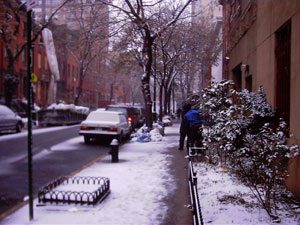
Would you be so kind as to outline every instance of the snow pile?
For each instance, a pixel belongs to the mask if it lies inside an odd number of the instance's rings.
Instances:
[[[151,139],[151,140],[155,142],[160,141],[164,140],[163,139],[162,135],[161,135],[159,130],[158,128],[154,128],[154,129],[150,131]]]
[[[299,217],[291,215],[286,211],[278,209],[278,213],[281,215],[282,219],[281,223],[272,222],[269,216],[265,210],[259,207],[259,204],[249,188],[237,181],[237,178],[229,174],[229,172],[225,168],[217,167],[204,163],[194,163],[194,168],[197,172],[198,184],[197,188],[201,207],[204,224],[266,224],[275,224],[298,225]]]
[[[163,141],[163,136],[161,135],[165,132],[163,132],[163,127],[157,124],[154,124],[153,129],[149,132],[147,127],[145,125],[139,129],[137,131],[135,135],[133,135],[132,141],[135,142],[156,142]]]
[[[34,109],[35,111],[39,111],[41,108],[37,105],[34,103]],[[27,99],[23,98],[22,97],[22,101],[21,99],[22,103],[23,103],[27,105],[28,105],[28,103]]]
[[[75,110],[80,113],[82,114],[86,114],[86,116],[89,112],[90,111],[88,107],[80,106],[75,106]]]
[[[46,108],[48,109],[65,110],[69,110],[75,112],[77,112],[83,114],[88,114],[89,112],[89,108],[87,107],[81,106],[77,106],[73,104],[57,103],[59,104],[54,103],[50,105]]]

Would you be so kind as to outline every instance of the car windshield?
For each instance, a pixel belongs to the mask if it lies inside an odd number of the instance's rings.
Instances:
[[[0,106],[0,114],[3,115],[9,115],[7,114],[13,115],[14,114],[8,107],[1,105]]]
[[[116,107],[107,107],[106,109],[107,111],[111,111],[124,112],[122,113],[127,114],[127,109],[126,108]]]
[[[118,114],[113,113],[109,114],[111,113],[103,113],[95,112],[91,112],[87,118],[87,120],[92,121],[113,121],[117,122],[119,121],[119,117]]]

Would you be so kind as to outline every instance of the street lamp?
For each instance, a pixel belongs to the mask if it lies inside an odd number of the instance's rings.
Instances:
[[[29,207],[29,219],[32,220],[34,215],[33,214],[33,192],[32,171],[32,103],[31,105],[32,99],[32,76],[31,71],[32,67],[31,58],[31,51],[32,45],[31,40],[32,18],[32,10],[37,4],[37,2],[33,0],[28,0],[26,1],[27,11],[27,58],[28,56],[27,65],[27,99],[28,105],[27,109],[28,119],[28,175]]]

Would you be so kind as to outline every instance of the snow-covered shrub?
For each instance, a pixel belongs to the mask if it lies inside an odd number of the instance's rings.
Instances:
[[[238,172],[246,183],[253,188],[253,192],[271,216],[276,216],[276,209],[281,201],[285,199],[283,195],[288,192],[284,184],[284,182],[288,175],[288,160],[292,157],[300,153],[297,145],[287,146],[287,135],[286,137],[287,130],[286,123],[282,121],[276,131],[272,130],[269,124],[265,124],[258,133],[254,134],[248,133],[244,138],[244,147],[237,152],[236,156],[238,160],[236,160],[237,165],[236,167]]]
[[[287,193],[284,185],[284,181],[288,175],[287,163],[290,158],[299,153],[299,146],[291,146],[287,145],[287,130],[285,122],[281,122],[279,127],[275,130],[270,124],[274,115],[271,107],[266,101],[266,97],[262,87],[259,88],[258,92],[250,92],[246,90],[238,91],[231,89],[232,81],[223,81],[219,83],[213,83],[211,87],[204,89],[202,100],[199,110],[200,112],[208,113],[214,123],[203,131],[203,145],[207,150],[217,148],[217,155],[208,155],[213,158],[220,157],[225,154],[228,163],[227,166],[237,173],[241,179],[249,185],[271,217],[276,215],[276,207],[282,193]]]

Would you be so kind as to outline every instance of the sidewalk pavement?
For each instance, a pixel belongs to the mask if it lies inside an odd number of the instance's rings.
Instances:
[[[166,128],[166,138],[173,137],[171,141],[175,144],[167,149],[169,154],[173,155],[169,168],[170,174],[172,174],[175,179],[175,190],[168,193],[168,197],[166,199],[166,203],[168,206],[168,212],[166,218],[162,224],[193,224],[192,212],[187,209],[186,205],[190,205],[190,197],[188,183],[188,161],[185,157],[187,153],[186,149],[182,151],[178,151],[179,145],[179,130],[180,124],[176,122],[173,126],[178,129],[170,131]]]
[[[28,216],[29,209],[28,204],[18,210],[0,221],[0,224],[165,224],[193,224],[192,213],[187,209],[186,205],[190,204],[188,185],[188,172],[187,168],[188,162],[185,158],[186,151],[178,151],[179,139],[179,124],[175,123],[172,127],[166,127],[164,140],[160,142],[150,142],[146,143],[130,142],[125,144],[120,147],[119,158],[119,163],[112,163],[110,154],[101,158],[93,164],[79,172],[76,176],[104,176],[110,178],[111,188],[111,193],[104,201],[94,207],[77,205],[39,205],[36,198],[34,202],[34,220],[29,221]]]

